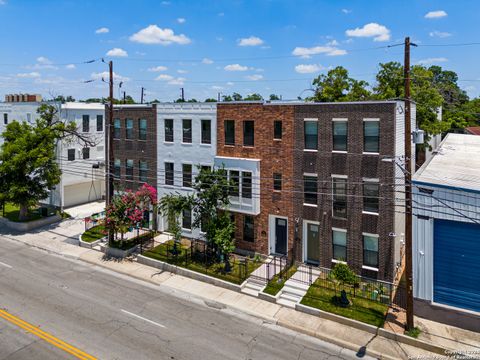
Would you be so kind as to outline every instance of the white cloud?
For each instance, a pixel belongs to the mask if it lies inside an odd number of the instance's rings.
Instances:
[[[38,63],[43,64],[50,64],[52,63],[48,58],[41,56],[36,59]]]
[[[443,57],[438,57],[436,58],[429,58],[423,59],[418,61],[418,64],[423,65],[428,65],[436,63],[445,62],[449,61],[448,60],[447,58]]]
[[[51,64],[53,63],[47,58],[43,56],[41,56],[36,59],[37,61],[37,63],[33,65],[29,65],[25,66],[25,68],[34,70],[45,69],[51,69],[55,70],[59,68],[58,67]]]
[[[109,78],[109,72],[107,71],[103,71],[105,72],[94,73],[96,72],[91,73],[91,78],[96,80],[100,80],[103,78],[106,82]],[[114,72],[113,71],[113,76],[114,80],[121,81],[128,81],[131,80],[127,77],[122,76]]]
[[[436,37],[443,38],[450,37],[452,35],[451,33],[438,31],[435,30],[435,31],[430,32],[429,35],[431,37]]]
[[[224,88],[225,87],[214,85],[210,87],[212,88],[210,89],[215,90],[223,90]]]
[[[155,80],[162,81],[169,81],[173,79],[173,76],[166,74],[161,74],[155,78]]]
[[[259,74],[252,74],[254,75],[250,75],[246,76],[246,79],[254,81],[257,81],[263,79],[263,75]]]
[[[8,2],[6,0],[0,0],[0,5],[4,5]]]
[[[37,72],[31,72],[27,73],[17,73],[16,76],[20,78],[37,78],[41,76],[41,74]]]
[[[186,19],[184,18],[177,18],[177,22],[180,24],[182,24],[186,22]]]
[[[390,34],[390,30],[386,27],[377,23],[370,23],[365,25],[362,28],[358,28],[346,30],[346,35],[352,37],[373,37],[375,41],[386,41],[390,40],[391,35]]]
[[[334,39],[330,41],[325,45],[330,46],[338,46],[339,44],[337,40]]]
[[[168,82],[169,85],[184,85],[184,83],[186,80],[186,78],[180,77],[176,78],[175,78],[169,81]]]
[[[260,38],[255,36],[251,36],[247,38],[242,38],[237,40],[239,46],[258,46],[263,44],[265,42]]]
[[[183,45],[188,44],[192,41],[188,37],[183,34],[176,35],[172,29],[166,28],[164,29],[160,28],[156,25],[150,25],[145,28],[130,36],[129,38],[131,41],[146,44],[152,44],[169,45],[173,43]]]
[[[230,82],[230,81],[226,83],[228,86],[233,86],[236,84],[234,82]]]
[[[120,48],[114,48],[110,50],[106,53],[106,56],[115,57],[127,57],[128,55],[127,51],[124,50]]]
[[[224,70],[229,71],[247,71],[249,68],[247,66],[243,66],[239,64],[229,64],[224,67]]]
[[[185,74],[189,72],[187,70],[179,69],[178,68],[177,73],[181,74]]]
[[[203,64],[212,64],[213,62],[214,61],[208,58],[204,58],[202,61]]]
[[[296,56],[299,56],[303,58],[309,58],[313,55],[320,54],[324,54],[332,56],[343,55],[347,54],[346,50],[339,49],[335,47],[331,46],[317,46],[309,48],[301,47],[297,47],[293,50],[292,54]]]
[[[109,33],[110,29],[109,31],[109,28],[105,27],[102,27],[95,30],[96,35],[97,34],[100,34]]]
[[[424,17],[428,19],[432,19],[446,17],[447,15],[447,13],[443,10],[438,10],[436,11],[431,11],[426,14],[425,15]]]
[[[352,10],[344,8],[340,10],[342,11],[341,12],[345,14],[348,14],[352,12]]]
[[[149,67],[148,71],[153,72],[159,72],[168,70],[169,69],[165,66],[158,66],[150,68]]]
[[[325,68],[321,65],[317,64],[300,64],[295,66],[295,71],[298,73],[306,74],[307,73],[316,73],[324,69]]]
[[[73,69],[76,69],[76,65],[74,64],[69,64],[64,67],[67,69],[71,69],[69,70]]]

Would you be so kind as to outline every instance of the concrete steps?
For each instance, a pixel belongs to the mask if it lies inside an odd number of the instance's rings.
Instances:
[[[277,303],[291,308],[295,308],[295,304],[300,302],[310,286],[310,275],[309,270],[307,266],[301,265],[288,281],[286,281],[277,301]],[[313,268],[311,272],[311,279],[312,283],[317,279],[321,272],[317,269]]]

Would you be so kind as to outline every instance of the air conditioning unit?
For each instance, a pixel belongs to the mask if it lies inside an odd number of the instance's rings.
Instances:
[[[412,133],[413,137],[413,143],[416,144],[423,144],[424,142],[424,131],[420,129],[417,129]]]

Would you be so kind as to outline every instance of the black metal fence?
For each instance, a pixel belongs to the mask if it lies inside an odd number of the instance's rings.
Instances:
[[[264,262],[265,266],[258,268],[255,272],[250,275],[250,278],[258,282],[262,283],[266,283],[270,281],[277,273],[279,278],[286,276],[286,271],[288,267],[288,259],[286,255],[272,255]]]
[[[379,302],[389,306],[395,305],[401,307],[405,307],[404,287],[388,282],[364,277],[357,275],[355,283],[349,284],[340,284],[333,279],[331,275],[331,269],[301,263],[297,263],[297,271],[291,280],[310,286],[312,285],[336,292],[337,291],[345,290],[347,294],[351,296]]]
[[[210,275],[231,280],[233,279],[239,283],[243,282],[249,275],[249,267],[252,260],[247,257],[244,257],[237,254],[231,254],[228,260],[230,267],[230,271],[226,271],[225,260],[213,247],[208,245],[204,240],[192,239],[187,242],[182,244],[178,243],[168,242],[159,246],[161,247],[156,253],[161,257],[163,257],[166,262]]]

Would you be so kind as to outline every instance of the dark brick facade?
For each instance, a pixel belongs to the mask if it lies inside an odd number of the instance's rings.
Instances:
[[[157,188],[157,136],[156,105],[154,105],[130,106],[126,105],[114,106],[113,119],[120,119],[120,135],[117,140],[114,136],[113,143],[113,150],[114,154],[111,160],[112,171],[114,171],[114,160],[118,158],[121,162],[120,173],[120,180],[115,180],[114,187],[115,191],[121,191],[127,189],[136,190],[145,183],[139,179],[140,161],[147,161],[147,183],[156,188]],[[147,123],[146,140],[139,139],[139,119],[146,119]],[[133,160],[133,180],[126,180],[126,162],[127,158]],[[133,119],[133,124],[132,139],[126,139],[126,119]],[[106,111],[107,124],[109,124],[109,112],[107,106]]]
[[[394,164],[381,161],[382,157],[393,157],[395,153],[395,103],[387,103],[327,104],[305,104],[295,106],[295,139],[294,162],[295,192],[299,195],[294,197],[294,212],[301,222],[308,220],[318,222],[320,226],[320,266],[331,267],[333,258],[332,227],[347,229],[347,262],[356,273],[384,280],[391,281],[394,274],[394,239],[391,235],[395,230],[395,217],[394,196],[392,184],[395,176]],[[332,211],[332,175],[347,175],[347,220],[334,218]],[[363,154],[363,118],[380,118],[380,155]],[[362,178],[379,179],[380,187],[379,215],[363,214],[363,191]],[[379,235],[379,261],[378,272],[362,269],[363,259],[363,232]],[[348,118],[348,153],[333,153],[333,137],[332,118]],[[318,199],[317,208],[303,205],[303,173],[314,173],[318,175]],[[318,118],[318,152],[304,152],[304,118]],[[300,241],[297,245],[297,257],[301,257],[303,230],[298,232]]]
[[[260,159],[260,214],[254,217],[254,242],[243,241],[243,227],[245,215],[240,213],[235,213],[236,231],[236,243],[237,247],[244,250],[266,254],[270,253],[268,237],[269,233],[269,215],[280,216],[288,219],[288,240],[287,247],[289,256],[291,255],[294,241],[293,191],[293,155],[294,107],[286,105],[274,105],[259,103],[219,103],[217,107],[217,155],[228,157]],[[243,124],[244,120],[254,120],[254,147],[243,147]],[[235,145],[225,145],[224,120],[233,120],[235,124]],[[282,191],[273,191],[273,173],[282,173]],[[282,121],[282,140],[274,140],[274,124],[276,120]],[[252,197],[259,197],[255,192]]]

